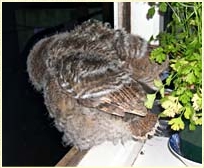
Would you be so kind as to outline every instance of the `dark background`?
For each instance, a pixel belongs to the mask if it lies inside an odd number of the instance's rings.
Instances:
[[[2,166],[54,166],[68,151],[71,147],[64,147],[61,140],[62,134],[56,130],[53,124],[53,120],[48,115],[44,102],[42,94],[35,91],[29,82],[26,70],[26,60],[29,52],[33,45],[40,39],[61,31],[71,30],[73,27],[89,18],[93,18],[104,21],[109,21],[113,26],[113,3],[30,3],[8,3],[4,2],[2,5],[2,35],[3,39],[2,50],[2,76],[2,92],[3,90],[2,100],[3,104],[2,115],[3,124],[2,129],[3,139],[2,143],[3,147]]]

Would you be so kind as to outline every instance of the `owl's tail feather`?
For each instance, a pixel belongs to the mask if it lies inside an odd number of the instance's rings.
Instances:
[[[158,125],[159,127],[158,117],[157,115],[152,113],[148,113],[147,115],[139,120],[135,121],[132,121],[130,124],[130,128],[132,132],[134,140],[135,139],[146,139],[152,137],[156,132]]]

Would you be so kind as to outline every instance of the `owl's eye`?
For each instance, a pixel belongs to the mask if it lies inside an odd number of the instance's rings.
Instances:
[[[110,23],[106,23],[104,24],[107,28],[111,28],[111,27]]]

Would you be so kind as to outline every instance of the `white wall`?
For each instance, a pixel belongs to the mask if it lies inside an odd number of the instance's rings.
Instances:
[[[148,4],[148,2],[131,2],[131,33],[133,34],[137,34],[144,38],[144,39],[149,40],[152,35],[155,36],[161,31],[163,30],[163,17],[158,14],[157,9],[153,18],[148,20],[146,17],[147,13],[147,12],[150,7]],[[120,28],[120,22],[119,18],[120,12],[120,7],[119,2],[115,2],[114,5],[114,28],[116,29]],[[158,42],[156,42],[152,44],[158,44]]]

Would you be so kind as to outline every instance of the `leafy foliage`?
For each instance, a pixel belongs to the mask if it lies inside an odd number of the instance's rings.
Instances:
[[[157,38],[160,42],[160,46],[151,52],[151,60],[161,63],[166,59],[166,55],[169,55],[170,67],[170,73],[164,84],[159,84],[155,81],[155,85],[159,90],[153,95],[147,95],[147,100],[145,104],[148,108],[152,108],[153,102],[155,99],[158,92],[161,96],[161,104],[164,109],[160,116],[170,117],[172,118],[169,122],[173,130],[177,130],[184,129],[184,124],[183,120],[186,119],[190,121],[189,128],[191,130],[195,130],[196,125],[202,125],[202,3],[200,2],[162,2],[158,4],[153,3],[148,12],[151,19],[156,11],[152,8],[159,7],[159,12],[163,13],[166,12],[168,6],[172,11],[172,20],[167,26],[167,30],[159,34]],[[168,95],[164,95],[164,88],[173,84],[173,91]]]

